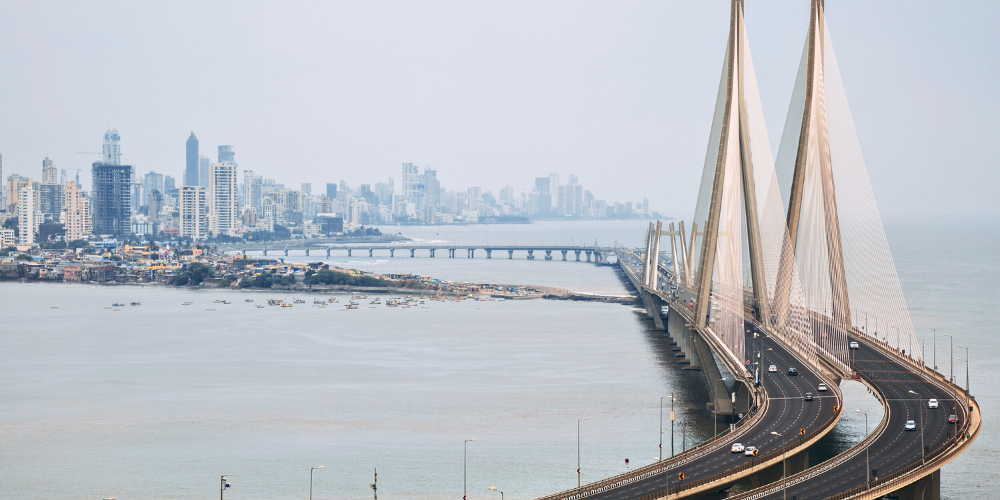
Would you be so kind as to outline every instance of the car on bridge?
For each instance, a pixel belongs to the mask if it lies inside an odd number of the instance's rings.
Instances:
[[[949,424],[953,424],[957,423],[957,415],[953,414],[948,416],[948,422]]]
[[[859,343],[856,341],[851,341],[849,344],[849,348],[852,349],[859,349]]]
[[[769,366],[768,371],[771,372],[777,372],[777,367],[773,364]]]
[[[904,430],[909,431],[915,431],[916,429],[916,425],[915,421],[911,420],[907,420],[904,426]]]
[[[805,401],[813,401],[813,393],[809,392],[808,391],[805,395]]]
[[[797,376],[798,374],[797,369],[793,367],[790,367],[788,370],[788,375],[791,376]]]
[[[933,398],[929,399],[927,404],[929,409],[935,409],[939,408],[939,404],[937,399]]]
[[[819,385],[818,383],[817,391],[822,392],[826,392],[827,390],[827,385],[824,383],[820,383]]]
[[[734,453],[739,453],[744,452],[745,448],[743,444],[736,442],[738,443],[734,443],[731,447],[731,452]]]
[[[744,451],[744,455],[747,456],[756,456],[758,452],[757,448],[753,446],[747,446]]]

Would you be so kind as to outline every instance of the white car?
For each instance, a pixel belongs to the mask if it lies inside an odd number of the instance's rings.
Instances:
[[[747,456],[755,456],[757,453],[757,448],[753,446],[747,446],[744,451],[744,455]]]
[[[734,453],[740,453],[744,451],[745,447],[740,443],[734,443],[731,448],[731,452]]]
[[[827,385],[824,383],[820,383],[817,387],[817,391],[822,392],[828,391],[827,390]]]
[[[932,398],[928,400],[928,408],[935,409],[937,409],[939,406],[938,400]]]
[[[852,349],[859,349],[859,343],[855,341],[853,341],[849,343],[849,348]]]
[[[912,420],[908,420],[905,424],[904,429],[907,431],[915,431],[916,429],[916,425],[914,421]]]
[[[775,364],[774,366],[773,364],[769,366],[768,371],[771,372],[777,372],[777,368]]]

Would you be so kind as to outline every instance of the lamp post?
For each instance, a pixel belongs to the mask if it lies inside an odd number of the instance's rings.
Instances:
[[[671,457],[673,457],[675,448],[674,445],[674,424],[675,418],[674,401],[675,399],[673,391],[671,394],[671,411],[670,409],[671,439],[670,441],[671,445]]]
[[[662,462],[663,454],[662,449],[663,419],[663,401],[666,397],[660,397],[660,408],[659,437],[658,460]]]
[[[786,453],[784,445],[784,437],[782,434],[772,431],[771,434],[778,436],[782,438],[782,485],[783,499],[787,499],[787,493],[785,481],[786,467],[785,457]]]
[[[971,405],[969,403],[969,354],[968,347],[964,347],[959,344],[959,348],[964,348],[966,351],[966,356],[964,360],[966,364],[966,387],[965,392],[966,406],[968,409]],[[968,410],[971,411],[971,408]]]
[[[937,328],[928,326],[924,328],[932,329],[933,335],[933,368],[936,372],[937,369],[936,360],[936,329]]]
[[[467,446],[468,442],[477,440],[477,438],[473,438],[464,440],[464,446],[463,469],[463,500],[466,500],[467,492]]]
[[[494,491],[498,491],[501,495],[501,500],[503,500],[503,492],[500,490],[495,486],[491,486],[487,489]]]
[[[942,335],[949,338],[950,346],[949,358],[950,358],[949,374],[949,378],[953,383],[955,377],[953,369],[954,368],[953,364],[954,360],[953,353],[953,335],[947,334]]]
[[[310,468],[310,491],[309,496],[310,500],[312,500],[313,482],[313,471],[317,469],[321,469],[325,467],[321,465],[314,467]]]
[[[581,485],[581,475],[580,444],[580,423],[584,420],[589,420],[590,416],[578,419],[578,466],[577,470],[578,478],[578,489]]]
[[[871,469],[870,467],[869,448],[871,447],[866,447],[866,482],[870,482],[870,473]],[[856,408],[855,412],[865,415],[866,431],[866,437],[868,434],[868,417],[867,412],[862,411]]]
[[[230,486],[227,480],[227,476],[236,477],[236,474],[232,474],[228,475],[221,475],[220,492],[220,500],[223,500],[224,491]]]
[[[921,435],[921,445],[922,465],[925,465],[924,446],[924,429],[922,417],[923,411],[922,403],[922,399],[919,393],[914,392],[913,390],[909,390],[908,392],[917,396],[918,400],[918,414],[920,419]]]

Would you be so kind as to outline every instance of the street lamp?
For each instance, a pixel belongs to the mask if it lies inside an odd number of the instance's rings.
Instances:
[[[964,348],[966,351],[966,356],[964,360],[966,364],[966,389],[965,391],[966,405],[971,412],[971,406],[969,403],[969,354],[968,347],[964,347],[959,344],[959,348]]]
[[[866,447],[866,482],[870,482],[870,473],[871,469],[870,467],[869,448],[871,447]],[[866,429],[866,437],[868,434],[868,417],[867,412],[862,411],[856,408],[855,413],[859,413],[865,415]]]
[[[467,492],[467,446],[468,442],[477,440],[477,438],[473,438],[464,440],[464,447],[463,470],[463,500],[466,500]]]
[[[933,368],[936,372],[937,369],[936,360],[936,328],[934,327],[927,326],[924,328],[932,329],[933,335]]]
[[[578,419],[578,466],[577,470],[578,478],[578,489],[581,485],[581,481],[580,448],[580,423],[584,420],[589,420],[590,416]]]
[[[785,455],[786,453],[784,445],[784,437],[782,434],[772,431],[770,434],[778,436],[782,438],[782,485],[783,499],[787,499],[787,493],[785,481],[786,468]]]
[[[955,375],[954,377],[953,364],[954,359],[953,354],[953,335],[947,334],[943,334],[943,336],[948,337],[950,342],[950,356],[949,378],[954,384]]]
[[[313,471],[317,469],[321,469],[326,467],[321,465],[320,466],[312,467],[310,469],[310,492],[309,496],[310,500],[312,500],[313,480]]]
[[[228,475],[221,475],[220,492],[220,500],[223,500],[223,496],[225,489],[229,488],[230,484],[227,481],[227,476],[236,477],[236,474],[232,474]]]
[[[500,490],[495,486],[491,486],[487,488],[490,490],[497,491],[501,494],[501,500],[503,500],[503,492]]]
[[[924,449],[924,429],[922,417],[923,411],[922,403],[922,399],[919,393],[914,392],[913,390],[909,390],[908,392],[917,396],[918,400],[918,414],[920,419],[921,433],[921,445],[922,465],[925,464]]]
[[[670,414],[671,434],[671,438],[670,442],[671,444],[671,457],[673,457],[675,448],[674,445],[674,424],[675,418],[674,401],[675,399],[673,391],[671,394],[671,407]]]

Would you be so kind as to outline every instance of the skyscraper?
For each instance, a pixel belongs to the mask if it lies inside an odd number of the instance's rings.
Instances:
[[[183,237],[190,237],[195,240],[202,240],[206,238],[208,234],[208,215],[206,195],[206,188],[199,186],[182,186],[180,190],[180,235]]]
[[[337,183],[326,183],[326,195],[328,199],[333,200],[337,198]]]
[[[415,203],[419,195],[419,185],[421,181],[419,173],[419,167],[412,163],[402,163],[402,195],[405,201]]]
[[[234,146],[230,145],[218,145],[218,163],[235,163],[235,155]]]
[[[103,151],[103,164],[110,165],[121,165],[121,159],[120,136],[116,128],[114,129],[110,129],[105,133],[102,153]]]
[[[209,174],[210,158],[203,156],[199,156],[199,175],[197,184],[203,187],[208,188],[209,182]]]
[[[43,161],[42,184],[58,184],[58,169],[47,156]]]
[[[237,165],[230,163],[216,163],[210,165],[209,188],[208,193],[209,215],[209,229],[212,236],[224,235],[233,236],[237,234],[237,224],[239,217],[236,200],[237,190]]]
[[[87,239],[91,237],[91,225],[90,204],[86,192],[82,191],[79,186],[75,181],[69,181],[64,187],[63,219],[65,231],[65,239],[68,241]]]
[[[199,141],[192,131],[186,142],[186,166],[183,185],[199,185],[200,181],[199,145]]]
[[[244,170],[244,200],[245,206],[253,209],[257,216],[262,217],[262,180],[261,176],[255,174],[250,170]]]
[[[162,194],[165,192],[164,183],[164,178],[163,174],[159,174],[152,171],[144,175],[142,185],[143,183],[143,196],[142,205],[149,205],[149,198],[154,190]]]
[[[39,223],[36,219],[36,212],[34,211],[35,199],[34,200],[35,193],[34,188],[30,186],[24,186],[18,192],[18,216],[19,244],[24,245],[33,245],[35,242],[35,235],[36,229]]]
[[[133,170],[131,166],[125,165],[118,165],[95,162],[92,166],[92,180],[93,184],[92,201],[92,207],[93,233],[100,235],[123,236],[131,234],[132,198],[132,187]]]

